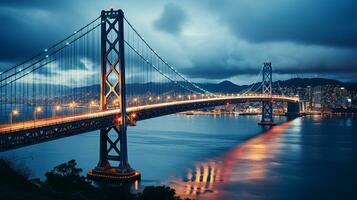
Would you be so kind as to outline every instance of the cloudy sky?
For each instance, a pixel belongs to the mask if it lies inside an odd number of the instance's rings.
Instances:
[[[318,77],[333,78],[345,81],[357,81],[357,1],[353,0],[213,0],[194,1],[190,0],[150,0],[95,0],[63,0],[59,1],[25,0],[0,0],[0,70],[3,70],[33,55],[68,35],[98,16],[102,9],[123,9],[126,16],[136,28],[155,49],[170,63],[189,78],[202,82],[218,82],[224,80],[231,80],[239,84],[248,83],[255,79],[263,62],[272,61],[276,79],[285,79],[293,77]]]

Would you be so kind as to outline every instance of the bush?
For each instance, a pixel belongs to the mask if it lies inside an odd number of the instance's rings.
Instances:
[[[171,187],[163,186],[146,186],[142,194],[139,194],[138,199],[141,200],[150,200],[154,199],[161,200],[180,200],[181,198],[177,196],[175,190],[170,188]]]
[[[29,169],[24,166],[14,162],[15,161],[7,160],[0,158],[0,185],[4,184],[9,185],[27,185],[29,184],[29,180],[28,180],[30,173]]]
[[[45,173],[46,179],[45,184],[49,186],[52,189],[56,191],[65,192],[70,192],[74,191],[78,192],[83,191],[87,191],[92,189],[91,183],[87,181],[85,177],[79,175],[82,171],[82,169],[76,167],[77,164],[75,160],[71,160],[66,163],[63,163],[55,167],[49,172]]]

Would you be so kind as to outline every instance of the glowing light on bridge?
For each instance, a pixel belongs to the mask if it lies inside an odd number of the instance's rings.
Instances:
[[[33,114],[34,114],[33,118],[34,116],[34,120],[36,120],[38,116],[37,117],[38,114],[43,112],[43,108],[39,106],[37,107],[36,107]]]
[[[12,115],[18,115],[19,113],[20,112],[16,109],[12,111]]]
[[[9,120],[11,124],[13,121],[13,117],[19,115],[19,110],[15,109],[11,111],[10,113]]]
[[[69,105],[69,106],[72,110],[72,114],[76,113],[75,112],[75,108],[77,105],[78,104],[74,101],[72,101]]]
[[[60,105],[56,105],[55,108],[56,111],[60,111],[61,110],[61,106]]]

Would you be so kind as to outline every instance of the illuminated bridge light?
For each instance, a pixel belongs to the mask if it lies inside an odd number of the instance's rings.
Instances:
[[[12,110],[12,115],[16,115],[15,116],[19,114],[19,110],[15,109],[16,110]]]
[[[37,112],[42,112],[43,111],[42,107],[38,106],[40,107],[36,107],[35,110]]]
[[[56,111],[60,111],[61,110],[61,106],[60,105],[56,105],[55,108]]]

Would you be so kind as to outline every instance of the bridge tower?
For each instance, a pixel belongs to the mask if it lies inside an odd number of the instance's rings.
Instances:
[[[119,104],[120,114],[116,118],[111,127],[100,130],[100,138],[99,161],[96,168],[88,172],[88,177],[94,180],[114,182],[119,182],[132,181],[140,179],[140,173],[131,168],[128,161],[127,142],[127,122],[126,103],[125,80],[125,69],[124,46],[124,14],[122,10],[101,11],[101,61],[100,72],[101,80],[100,103],[101,112],[109,109],[109,103],[114,99],[118,100]],[[118,166],[112,166],[111,162],[119,162]],[[109,135],[110,131],[114,132],[114,138]]]
[[[271,62],[265,62],[263,66],[263,70],[262,75],[263,75],[262,80],[262,94],[271,96],[272,98],[272,67]],[[273,120],[273,104],[272,100],[268,101],[263,101],[262,104],[262,118],[261,122],[257,123],[260,125],[275,125],[274,121]]]

